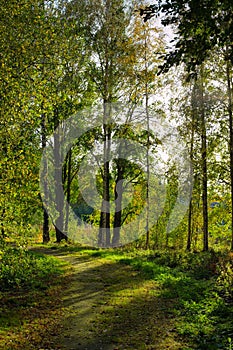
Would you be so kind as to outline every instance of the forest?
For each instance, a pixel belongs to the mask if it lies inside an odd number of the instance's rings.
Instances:
[[[77,350],[151,349],[160,350],[231,350],[233,346],[233,32],[233,3],[229,0],[169,0],[55,0],[2,0],[0,23],[0,80],[0,310],[0,349]]]

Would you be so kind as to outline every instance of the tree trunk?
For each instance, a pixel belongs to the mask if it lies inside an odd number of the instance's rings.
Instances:
[[[103,120],[104,142],[104,156],[103,179],[103,197],[101,209],[100,222],[98,241],[98,245],[102,247],[110,247],[111,236],[110,233],[110,187],[109,189],[110,183],[110,164],[109,160],[111,148],[111,127],[109,123],[111,114],[111,107],[108,103],[104,102],[104,116]]]
[[[192,213],[193,209],[192,204],[192,197],[189,204],[188,217],[188,231],[187,242],[186,249],[187,251],[191,251],[192,232]]]
[[[148,50],[147,39],[147,34],[145,29],[144,31],[145,38],[144,43],[144,48],[145,50],[144,55],[145,77],[145,104],[146,120],[147,138],[146,159],[146,171],[147,175],[146,188],[146,249],[149,249],[150,243],[149,221],[150,209],[149,187],[150,175],[149,151],[150,143],[150,129],[149,108],[149,101],[148,80],[148,63],[149,65],[147,54]]]
[[[122,221],[122,205],[123,185],[123,177],[124,171],[122,161],[123,160],[119,159],[117,161],[117,176],[115,190],[115,199],[116,203],[115,206],[114,223],[113,234],[112,245],[113,247],[118,246],[119,246],[120,240],[120,233]]]
[[[203,72],[201,72],[201,79],[200,94],[201,102],[200,100],[201,106],[200,114],[201,120],[201,145],[202,167],[202,195],[203,215],[203,251],[208,251],[208,187],[207,166],[207,140],[206,129],[205,114],[204,95],[203,76]]]
[[[45,244],[49,242],[50,241],[49,228],[49,216],[45,206],[44,208],[43,206],[43,243]],[[47,139],[46,141],[46,116],[44,112],[43,111],[44,107],[44,103],[42,101],[42,105],[41,126],[41,131],[42,151],[46,148]],[[45,156],[44,160],[45,164],[44,165],[44,172],[43,176],[44,184],[44,194],[45,198],[44,199],[45,205],[46,205],[48,197],[48,193],[47,174],[47,161]],[[46,56],[44,54],[44,47],[45,49],[44,39],[42,39],[42,52],[43,56],[42,67],[42,75],[44,79],[45,73]],[[44,14],[45,8],[45,2],[43,1],[41,3],[42,11]]]
[[[45,208],[43,208],[43,243],[45,244],[49,242],[50,241],[49,228],[49,217],[47,212]]]
[[[5,238],[5,234],[4,221],[5,212],[5,208],[3,208],[1,216],[2,219],[1,224],[1,239],[4,239]]]
[[[72,150],[70,149],[67,156],[67,173],[66,180],[67,184],[66,197],[67,201],[66,206],[65,226],[65,228],[64,230],[67,237],[68,237],[69,216],[69,207],[71,192],[71,170]]]
[[[49,228],[49,217],[47,211],[45,207],[43,207],[43,243],[45,244],[49,242],[50,241]],[[42,152],[46,147],[46,118],[44,113],[42,113],[41,118],[41,128],[42,148]],[[48,194],[47,174],[47,161],[45,156],[44,161],[44,173],[42,177],[42,178],[44,182],[43,186],[44,190],[44,196],[45,196],[44,200],[45,204],[47,202]]]
[[[195,120],[196,102],[195,89],[195,85],[193,88],[192,95],[192,99],[191,103],[192,107],[191,114],[191,136],[190,155],[190,159],[192,165],[193,163],[194,156],[193,152],[194,154],[193,148],[194,150],[194,136]],[[193,206],[193,202],[192,204],[193,199],[192,196],[191,196],[188,213],[188,232],[186,249],[187,251],[191,251],[192,231],[192,224]]]
[[[229,56],[228,52],[228,48],[227,46],[226,52],[227,72],[226,70],[227,76],[227,81],[228,101],[228,105],[229,125],[229,142],[230,162],[230,174],[231,194],[231,229],[232,233],[231,240],[231,249],[233,252],[233,122],[232,101],[232,79],[230,71],[231,65]]]
[[[57,243],[60,243],[62,239],[63,239],[67,240],[67,236],[64,233],[64,215],[63,211],[64,207],[63,195],[62,176],[62,168],[61,153],[60,144],[61,140],[60,139],[61,135],[60,134],[60,129],[58,128],[59,122],[58,115],[58,111],[55,107],[54,116],[54,154],[55,188],[55,201],[56,205],[57,217],[55,222],[56,238]]]
[[[149,225],[150,205],[149,191],[150,171],[149,155],[150,139],[150,133],[149,135],[150,129],[149,118],[148,99],[148,88],[146,83],[146,109],[147,129],[147,142],[146,161],[146,170],[147,174],[146,189],[146,249],[149,249],[150,245],[150,238]]]

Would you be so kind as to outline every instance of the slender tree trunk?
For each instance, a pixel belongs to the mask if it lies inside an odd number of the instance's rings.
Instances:
[[[104,101],[104,116],[103,120],[104,142],[104,157],[103,180],[103,197],[101,210],[100,221],[99,233],[98,240],[98,245],[104,247],[110,247],[111,240],[110,229],[110,187],[109,189],[110,183],[110,164],[109,160],[111,148],[111,127],[109,123],[111,114],[111,108],[110,104],[109,104]]]
[[[47,244],[50,240],[49,229],[49,217],[47,211],[45,207],[43,207],[43,243]],[[42,152],[46,147],[46,118],[44,113],[42,113],[41,118],[41,128],[42,148]],[[45,196],[44,200],[45,204],[47,202],[48,194],[47,174],[47,161],[45,156],[44,161],[44,173],[42,179],[43,177],[44,185],[44,196]]]
[[[191,117],[191,137],[190,154],[190,158],[191,164],[193,164],[194,154],[193,156],[194,140],[194,132],[195,116],[195,112],[196,108],[195,107],[196,103],[195,98],[195,85],[193,88],[192,100],[191,103],[192,104]],[[193,200],[192,196],[191,196],[188,213],[188,232],[186,249],[187,251],[191,251],[192,231],[192,225],[193,205]]]
[[[5,208],[3,208],[1,216],[2,219],[1,224],[1,239],[4,239],[5,237],[5,231],[4,224],[5,210],[6,212]]]
[[[124,170],[123,166],[122,161],[123,160],[119,159],[117,161],[117,176],[115,190],[115,197],[116,205],[115,203],[114,223],[112,244],[112,246],[119,246],[120,238],[120,233],[122,221],[122,205],[123,185],[123,181]]]
[[[146,249],[149,249],[150,243],[149,221],[150,209],[149,187],[150,177],[150,167],[149,158],[150,136],[149,132],[150,132],[149,114],[148,105],[148,98],[147,83],[146,86],[146,108],[147,128],[147,142],[146,161],[146,170],[147,174],[146,191],[146,203],[147,207],[146,214]]]
[[[66,198],[67,200],[66,207],[65,226],[64,231],[67,237],[68,237],[69,218],[69,206],[71,194],[71,169],[72,163],[71,165],[72,157],[72,150],[70,149],[67,155],[66,168],[66,181],[67,185],[66,190]]]
[[[232,101],[232,84],[231,69],[231,65],[228,52],[228,46],[226,52],[227,58],[226,56],[227,67],[226,65],[227,81],[228,101],[228,105],[229,125],[229,142],[230,162],[230,174],[231,194],[231,229],[232,233],[231,242],[231,249],[233,252],[233,122]]]
[[[206,146],[207,148],[206,139],[206,134],[202,134],[202,170],[203,174],[202,187],[202,192],[203,212],[203,230],[204,238],[203,236],[204,241],[203,248],[204,251],[208,251],[208,194],[207,187],[208,183],[207,176],[207,171],[206,152]]]
[[[186,249],[187,251],[191,251],[192,232],[192,213],[193,209],[192,202],[192,197],[189,204],[188,217],[188,231],[187,242]]]
[[[201,106],[200,114],[201,120],[201,145],[202,167],[202,194],[203,214],[203,251],[208,251],[208,186],[207,165],[207,142],[206,127],[205,116],[204,95],[203,76],[203,72],[201,72],[201,79],[200,94],[201,102],[200,100]]]
[[[199,214],[202,200],[201,196],[202,196],[201,184],[201,180],[200,176],[196,176],[194,179],[194,183],[196,187],[197,185],[197,195],[195,198],[195,209],[194,206],[194,202],[193,205],[193,215],[196,213],[196,218],[195,216],[192,224],[193,240],[193,250],[196,250],[198,241],[199,239],[199,234],[200,230],[199,223]],[[196,212],[195,211],[196,209]]]
[[[54,160],[55,164],[54,168],[55,172],[55,201],[56,205],[57,217],[55,223],[56,239],[57,243],[60,243],[62,239],[63,239],[67,240],[67,236],[64,233],[64,215],[63,211],[64,207],[64,203],[62,193],[63,195],[62,176],[62,168],[61,153],[60,144],[61,140],[60,139],[61,135],[60,134],[60,130],[58,127],[59,123],[58,112],[57,108],[55,108],[54,113],[54,130],[55,128],[54,135]]]
[[[150,210],[149,185],[150,179],[150,170],[149,157],[150,137],[150,130],[149,109],[149,101],[148,80],[148,63],[147,52],[148,48],[147,41],[147,34],[145,31],[145,43],[144,41],[145,51],[144,61],[145,69],[145,100],[146,118],[147,138],[146,159],[146,171],[147,175],[146,190],[146,249],[149,249],[150,243],[149,220]]]
[[[50,241],[49,228],[49,216],[47,211],[45,207],[43,207],[43,243],[45,244],[49,242]],[[46,147],[46,141],[47,143],[46,136],[46,116],[43,110],[44,109],[43,102],[42,103],[42,107],[41,124],[41,128],[42,148],[42,152]],[[44,197],[45,204],[47,203],[48,195],[47,173],[47,161],[45,156],[44,160],[45,164],[44,165],[44,178],[43,176],[44,184],[44,193],[45,199]],[[44,43],[44,37],[42,40],[42,52],[43,56],[42,69],[42,76],[44,79],[45,73],[45,71],[46,57],[44,53],[45,44]],[[44,14],[45,8],[45,1],[41,1],[41,6]]]

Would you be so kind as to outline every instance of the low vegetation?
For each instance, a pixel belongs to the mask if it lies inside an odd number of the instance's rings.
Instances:
[[[227,349],[231,349],[231,339],[233,336],[232,315],[233,309],[233,262],[232,255],[222,254],[217,254],[213,252],[207,253],[167,253],[155,254],[151,253],[143,257],[136,257],[126,258],[121,261],[131,264],[135,269],[141,269],[147,278],[155,279],[160,284],[161,294],[164,298],[174,298],[175,302],[174,315],[176,325],[176,329],[181,336],[189,339],[190,345],[190,349],[208,350]]]
[[[19,349],[29,349],[52,348],[54,335],[59,331],[62,314],[61,303],[62,289],[66,279],[67,264],[51,256],[47,256],[21,248],[6,247],[1,249],[0,266],[0,349],[4,350]]]
[[[166,305],[166,300],[172,301],[172,311],[174,322],[174,328],[184,342],[190,345],[182,350],[200,349],[213,350],[217,349],[228,350],[232,349],[233,329],[232,323],[233,301],[233,257],[232,253],[210,251],[210,252],[191,253],[168,251],[150,251],[131,249],[111,249],[107,250],[83,248],[79,246],[68,245],[61,247],[49,245],[51,255],[58,250],[62,254],[78,257],[87,256],[93,260],[101,258],[128,265],[142,274],[144,280],[155,280],[158,287],[154,292]],[[0,349],[3,343],[3,336],[14,334],[13,341],[14,345],[13,349],[20,349],[26,330],[30,328],[33,346],[38,342],[42,342],[43,332],[48,332],[43,340],[48,343],[52,340],[51,333],[54,329],[62,309],[61,299],[62,280],[68,268],[57,258],[17,248],[9,247],[1,251],[0,283],[1,293],[1,314]],[[30,326],[32,314],[29,310],[33,310],[33,321]],[[43,319],[51,326],[45,326]],[[37,317],[41,312],[40,323]],[[25,319],[22,324],[22,314]],[[21,345],[17,346],[17,341]]]
[[[15,248],[9,247],[2,250],[0,259],[1,263],[0,268],[0,282],[1,280],[0,290],[3,291],[26,289],[47,289],[48,282],[51,281],[51,277],[54,278],[58,277],[63,271],[61,262],[60,262],[53,257],[35,254],[22,248]]]
[[[145,279],[152,279],[158,282],[161,297],[165,298],[174,299],[174,320],[176,329],[180,336],[189,340],[190,347],[184,350],[196,349],[203,350],[231,349],[233,336],[232,311],[233,313],[233,254],[222,252],[215,253],[214,251],[198,253],[172,252],[168,252],[130,251],[126,253],[118,250],[118,251],[93,251],[89,253],[95,257],[104,256],[112,259],[116,259],[125,264],[129,264],[136,270],[142,271],[144,275]]]

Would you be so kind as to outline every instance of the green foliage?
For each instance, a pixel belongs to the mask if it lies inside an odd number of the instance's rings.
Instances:
[[[142,255],[133,253],[132,256],[124,256],[120,261],[124,263],[132,265],[135,269],[142,271],[146,278],[156,280],[159,285],[161,293],[161,297],[175,300],[174,314],[176,321],[176,329],[180,335],[189,339],[193,349],[222,350],[228,349],[231,345],[228,339],[232,334],[232,326],[231,315],[233,310],[232,299],[232,282],[233,278],[232,265],[227,254],[210,252],[200,253],[165,252],[151,253]]]
[[[131,265],[136,271],[141,271],[145,279],[156,281],[158,289],[150,291],[151,293],[166,300],[168,304],[171,299],[174,304],[173,312],[174,326],[180,336],[189,342],[191,349],[206,350],[215,350],[219,349],[224,350],[231,348],[232,327],[232,314],[233,310],[232,299],[228,298],[231,291],[232,275],[231,254],[211,252],[191,253],[171,251],[157,252],[133,249],[115,249],[101,250],[85,249],[80,251],[77,246],[77,250],[85,256],[91,256],[94,258],[107,258],[115,261],[119,261],[123,264]]]
[[[232,336],[232,324],[231,315],[233,310],[232,301],[232,281],[233,279],[231,255],[223,253],[208,252],[202,253],[194,253],[174,252],[160,252],[134,255],[130,257],[121,258],[121,262],[132,265],[135,269],[143,271],[146,278],[153,279],[159,283],[162,297],[176,299],[176,305],[174,311],[174,315],[176,319],[176,328],[179,334],[189,339],[193,349],[221,349],[223,350],[231,348],[231,341],[227,339]]]
[[[0,290],[3,291],[11,289],[32,288],[39,288],[46,289],[46,284],[51,278],[56,276],[62,272],[61,266],[55,258],[41,255],[38,255],[23,249],[24,248],[6,248],[1,251],[0,262]]]
[[[167,251],[162,253],[156,253],[149,258],[153,260],[155,259],[158,264],[164,265],[172,268],[176,268],[178,271],[187,272],[191,274],[197,279],[208,278],[212,277],[215,273],[216,268],[216,264],[218,260],[218,254],[213,251],[208,252],[194,253],[188,253],[180,251],[175,251],[171,252]]]
[[[228,300],[229,300],[233,301],[233,261],[229,259],[230,260],[227,260],[221,259],[217,266],[218,275],[217,282],[217,289],[220,294],[221,295]]]
[[[231,18],[233,6],[231,1],[227,0],[221,1],[198,1],[194,0],[182,1],[170,1],[169,3],[158,0],[155,4],[147,6],[139,12],[143,16],[145,21],[149,20],[154,15],[160,13],[161,17],[161,21],[163,25],[173,25],[177,26],[176,44],[174,46],[173,50],[166,55],[166,60],[162,70],[166,72],[172,66],[184,62],[190,72],[194,73],[196,67],[203,63],[206,58],[211,56],[214,48],[218,45],[218,47],[225,47],[228,43],[232,42],[232,25]],[[229,51],[232,62],[232,46]]]

